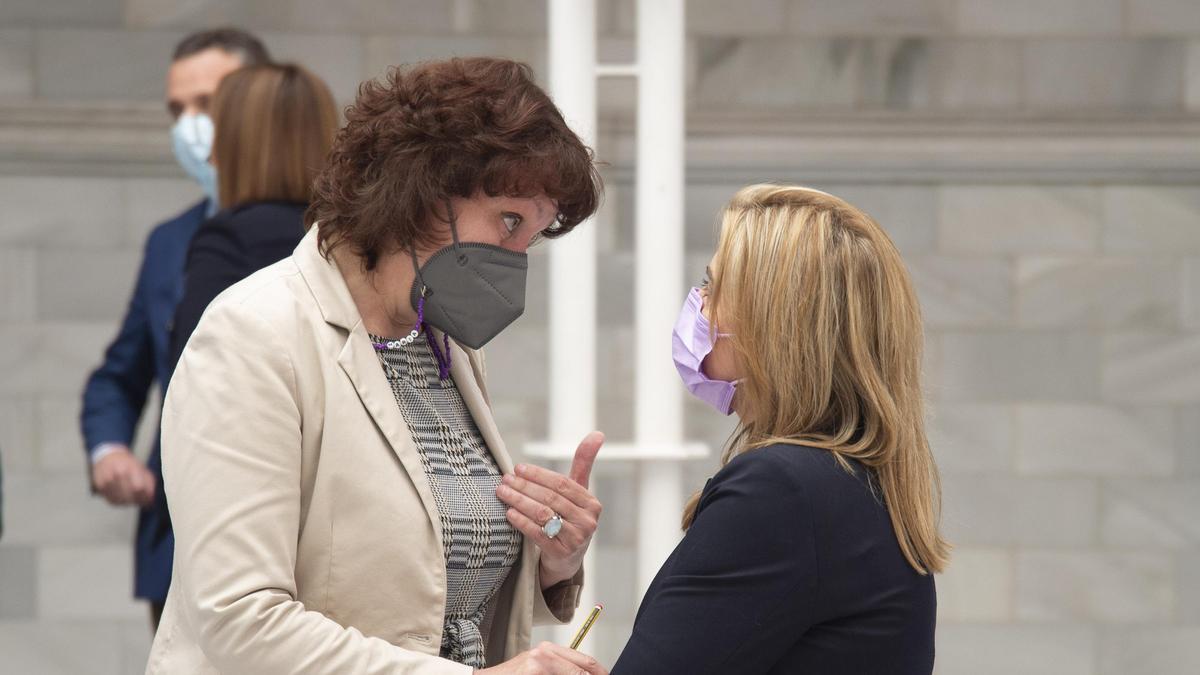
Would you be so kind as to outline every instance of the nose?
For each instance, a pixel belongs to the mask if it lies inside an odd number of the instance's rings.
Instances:
[[[510,237],[498,243],[504,249],[517,253],[526,254],[536,233],[531,235],[516,237]]]

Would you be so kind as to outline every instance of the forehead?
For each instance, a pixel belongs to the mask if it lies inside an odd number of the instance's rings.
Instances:
[[[557,214],[557,203],[544,194],[540,193],[529,197],[522,197],[499,195],[494,197],[483,195],[483,204],[499,208],[513,208],[530,211],[539,216],[551,216]]]
[[[210,48],[175,61],[170,65],[167,77],[168,87],[186,87],[190,89],[207,89],[208,93],[212,93],[223,77],[241,66],[241,58],[219,48]]]

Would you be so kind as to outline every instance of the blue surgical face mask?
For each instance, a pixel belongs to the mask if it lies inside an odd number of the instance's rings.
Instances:
[[[188,175],[199,184],[210,203],[210,214],[217,209],[217,185],[215,168],[209,161],[212,151],[214,135],[214,127],[211,118],[205,114],[182,114],[171,128],[172,144],[176,160]]]

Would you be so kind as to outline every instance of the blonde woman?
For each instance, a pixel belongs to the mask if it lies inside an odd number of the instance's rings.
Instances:
[[[650,586],[614,673],[885,673],[903,675],[933,671],[936,589],[931,575],[947,565],[949,546],[938,533],[940,488],[924,428],[920,380],[922,332],[918,303],[900,256],[886,234],[868,215],[835,196],[796,186],[758,185],[742,189],[725,209],[718,248],[702,286],[691,291],[675,328],[674,360],[689,390],[724,414],[737,413],[740,423],[722,458],[722,468],[690,502],[682,520],[687,533]]]

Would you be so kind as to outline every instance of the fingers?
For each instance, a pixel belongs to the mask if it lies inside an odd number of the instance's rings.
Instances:
[[[573,549],[588,542],[596,530],[603,508],[596,497],[568,479],[555,473],[562,482],[573,484],[580,491],[574,495],[575,502],[542,485],[515,476],[505,475],[502,485],[497,487],[497,496],[505,503],[541,526],[550,520],[556,512],[564,521],[563,531],[554,539]]]
[[[535,522],[530,518],[514,508],[510,508],[505,512],[508,522],[542,550],[561,551],[560,544],[556,544],[556,540],[550,539],[542,530],[541,524]]]
[[[515,471],[516,477],[538,485],[564,497],[579,507],[599,514],[599,501],[589,492],[587,488],[568,477],[545,468],[527,464],[521,464],[516,467]],[[519,490],[524,491],[522,484],[514,485]]]
[[[102,467],[97,467],[96,483],[97,491],[101,493],[110,504],[117,505],[123,505],[128,504],[131,498],[131,492],[123,464],[116,464],[110,463]]]
[[[132,498],[140,505],[147,505],[153,502],[156,490],[156,480],[154,474],[140,465],[134,473],[134,477],[135,483],[132,490]]]
[[[542,492],[537,498],[532,498],[506,485],[501,485],[496,492],[501,500],[536,524],[539,528],[551,519],[556,512],[563,518],[563,529],[553,540],[571,549],[579,548],[589,541],[597,526],[597,521],[594,516],[541,487],[525,482],[525,490],[538,490]]]
[[[105,498],[110,504],[119,506],[129,504],[132,500],[132,493],[128,482],[123,475],[115,475],[106,480],[100,481],[97,489]]]
[[[97,481],[97,492],[102,495],[109,504],[116,506],[123,505],[124,503],[122,494],[120,492],[118,483],[111,481]]]
[[[524,675],[579,675],[583,673],[590,675],[608,675],[608,671],[594,658],[563,646],[547,642],[543,642],[535,647],[500,665],[480,672],[487,673],[503,671],[505,673],[518,672]]]
[[[502,483],[497,490],[497,495],[507,504],[518,508],[536,521],[544,523],[555,513],[572,522],[581,523],[599,516],[593,512],[600,502],[589,494],[585,504],[581,505],[548,488],[512,475],[505,475],[502,479]]]
[[[607,671],[595,658],[563,646],[548,642],[542,642],[536,649],[540,652],[559,660],[567,669],[561,672],[575,674],[581,669],[590,675],[607,675]]]
[[[560,496],[552,494],[544,489],[525,482],[522,486],[523,492],[515,489],[507,480],[496,489],[498,497],[507,505],[514,508],[534,521],[543,525],[551,519],[556,512],[567,521],[578,515],[579,509]],[[539,489],[543,492],[533,492]],[[536,498],[532,497],[533,494],[537,494]]]
[[[585,488],[589,485],[590,476],[597,454],[605,440],[604,434],[598,431],[593,431],[582,440],[576,451],[569,474],[570,479]]]
[[[93,477],[96,489],[112,505],[126,505],[136,503],[148,503],[153,497],[156,482],[153,475],[138,460],[128,453],[113,453],[100,461],[93,469]]]

